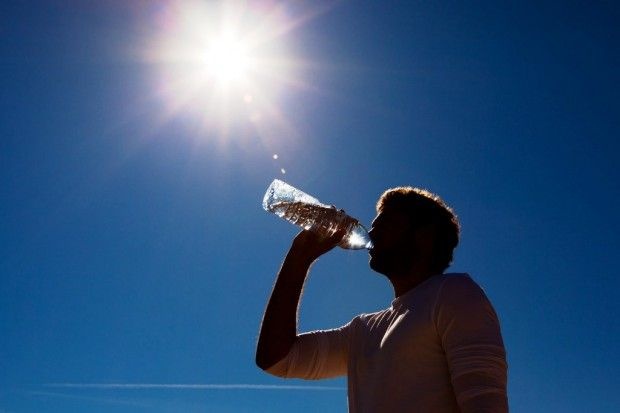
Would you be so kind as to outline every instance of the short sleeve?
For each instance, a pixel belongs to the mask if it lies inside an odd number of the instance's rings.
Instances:
[[[347,364],[349,349],[349,338],[352,322],[344,326],[336,329],[313,331],[299,335],[288,355],[267,370],[271,374],[286,378],[296,378],[312,380],[341,376],[347,374]]]
[[[468,275],[447,276],[438,295],[434,311],[438,333],[445,352],[456,398],[460,407],[463,412],[479,412],[500,413],[508,411],[506,390],[507,384],[507,367],[505,350],[501,334],[499,321],[496,313],[484,292]]]

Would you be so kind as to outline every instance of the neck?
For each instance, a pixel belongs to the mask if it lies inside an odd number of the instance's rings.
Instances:
[[[394,294],[395,298],[396,298],[406,293],[416,287],[427,279],[436,274],[437,273],[427,269],[423,270],[412,271],[407,274],[392,276],[388,276],[388,278],[391,283],[394,290]]]

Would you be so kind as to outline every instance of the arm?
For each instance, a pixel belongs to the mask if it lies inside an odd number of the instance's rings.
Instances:
[[[311,231],[301,231],[294,240],[277,276],[275,285],[265,311],[260,331],[256,354],[256,364],[263,370],[268,369],[286,356],[297,340],[297,315],[299,303],[304,283],[312,263],[322,255],[335,247],[345,234],[341,231],[328,238],[322,238]]]
[[[497,315],[483,291],[468,276],[450,276],[443,284],[436,306],[437,326],[446,355],[452,383],[457,401],[462,413],[508,413],[507,394],[507,371],[506,356]]]

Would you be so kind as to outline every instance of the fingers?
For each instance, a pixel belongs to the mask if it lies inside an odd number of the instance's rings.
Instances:
[[[331,250],[339,244],[346,234],[346,230],[341,229],[331,235],[326,237],[309,230],[302,230],[295,238],[293,242],[292,248],[298,252],[312,259],[316,259],[327,252]]]

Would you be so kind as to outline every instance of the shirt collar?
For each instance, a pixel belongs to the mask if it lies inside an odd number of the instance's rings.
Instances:
[[[413,288],[400,296],[395,298],[392,302],[391,305],[393,309],[399,309],[404,306],[410,307],[415,298],[418,294],[419,291],[423,290],[426,286],[442,279],[446,275],[442,274],[437,274],[429,277]]]

